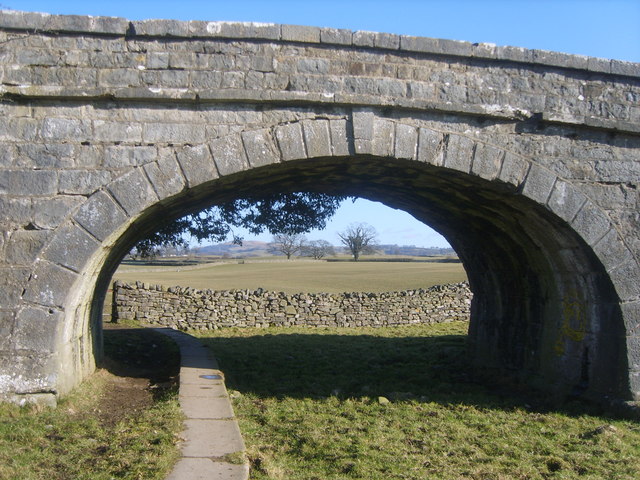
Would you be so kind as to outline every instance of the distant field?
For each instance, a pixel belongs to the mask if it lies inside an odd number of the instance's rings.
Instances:
[[[292,260],[288,261],[231,263],[221,264],[208,264],[193,266],[135,266],[130,264],[122,265],[113,278],[128,282],[138,281],[169,286],[190,286],[195,288],[220,290],[235,289],[262,289],[289,293],[308,292],[324,292],[333,293],[362,291],[367,292],[377,292],[424,288],[439,284],[466,281],[466,274],[461,263],[415,262],[333,262]]]

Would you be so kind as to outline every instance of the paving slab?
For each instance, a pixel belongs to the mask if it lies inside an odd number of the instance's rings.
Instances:
[[[181,358],[179,397],[180,404],[185,416],[182,449],[182,457],[166,480],[192,480],[207,479],[230,480],[247,480],[249,476],[249,464],[230,463],[239,455],[226,456],[245,452],[245,447],[224,382],[224,376],[211,352],[194,337],[182,332],[166,328],[153,328],[158,332],[166,335],[173,339],[180,348]]]
[[[249,472],[249,468],[247,464],[243,464],[239,465],[219,462],[204,458],[185,458],[181,459],[166,480],[182,480],[186,479],[193,480],[243,480],[248,478]]]

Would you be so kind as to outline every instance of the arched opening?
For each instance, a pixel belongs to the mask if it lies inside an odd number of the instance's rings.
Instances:
[[[404,210],[433,227],[445,236],[458,253],[466,269],[474,296],[469,341],[471,360],[479,367],[503,375],[511,375],[561,396],[573,393],[582,393],[600,397],[604,395],[629,396],[628,380],[623,375],[626,370],[623,326],[617,296],[603,267],[584,240],[563,220],[547,208],[521,194],[520,188],[507,182],[491,181],[452,169],[415,161],[369,155],[325,157],[266,165],[230,174],[185,190],[153,204],[124,229],[113,245],[94,261],[95,273],[89,273],[86,292],[77,291],[75,322],[82,324],[82,315],[89,317],[96,350],[100,345],[100,310],[112,275],[122,259],[138,239],[157,228],[159,220],[172,219],[216,203],[228,201],[259,188],[261,192],[313,191],[338,195],[353,195],[381,202],[391,207]]]

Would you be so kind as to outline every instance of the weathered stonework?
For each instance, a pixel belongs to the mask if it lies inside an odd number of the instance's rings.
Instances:
[[[207,330],[229,327],[262,327],[285,326],[326,327],[382,327],[469,320],[472,295],[467,284],[441,285],[425,289],[398,292],[370,293],[353,292],[339,294],[313,293],[288,294],[281,292],[239,290],[223,291],[200,290],[187,287],[167,287],[140,283],[130,284],[115,281],[113,291],[113,321],[136,320],[147,324],[164,326],[184,330],[192,329]]]
[[[133,22],[116,18],[57,16],[13,11],[0,13],[0,334],[0,397],[8,399],[56,396],[69,390],[92,370],[101,345],[100,308],[113,271],[133,242],[165,221],[248,192],[278,192],[304,189],[369,198],[406,211],[443,233],[463,260],[473,292],[469,347],[475,364],[508,371],[559,395],[577,391],[596,396],[640,398],[640,193],[640,64],[465,42],[310,27],[247,23],[152,21]]]

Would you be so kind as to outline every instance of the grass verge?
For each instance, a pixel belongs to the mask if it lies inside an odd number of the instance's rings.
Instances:
[[[546,404],[544,397],[475,382],[465,363],[464,347],[467,324],[461,323],[382,329],[234,329],[200,333],[204,342],[211,347],[222,366],[247,447],[253,479],[321,480],[344,479],[631,479],[640,478],[640,425],[631,421],[608,418],[593,407],[575,402],[558,409]]]
[[[177,390],[172,378],[179,364],[178,350],[169,339],[149,331],[129,328],[105,331],[106,368],[99,370],[69,395],[60,401],[57,409],[42,409],[4,404],[0,404],[0,480],[58,480],[164,479],[178,457],[177,436],[182,428],[182,415],[177,400]]]

